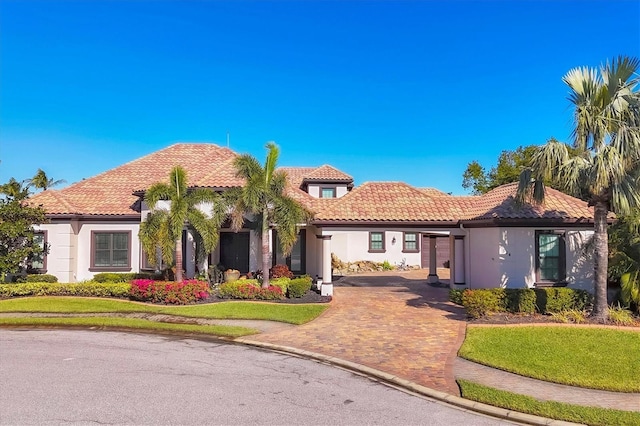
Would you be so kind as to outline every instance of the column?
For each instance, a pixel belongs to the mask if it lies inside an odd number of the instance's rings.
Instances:
[[[329,296],[333,294],[332,276],[331,255],[331,235],[324,235],[318,236],[322,241],[322,245],[321,254],[322,252],[321,261],[322,280],[321,293],[323,295],[329,295]]]
[[[457,286],[463,286],[466,284],[465,279],[465,269],[464,246],[464,236],[460,236],[456,235],[454,242],[454,260],[453,280],[453,284]]]
[[[187,229],[186,236],[186,241],[182,241],[186,246],[185,255],[186,267],[185,273],[187,278],[192,279],[195,275],[195,257],[195,241],[193,231]]]
[[[436,283],[440,280],[437,274],[437,235],[429,235],[429,255],[430,253],[429,262],[429,270],[428,283]]]

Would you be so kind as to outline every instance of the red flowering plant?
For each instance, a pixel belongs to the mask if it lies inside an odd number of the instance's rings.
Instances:
[[[207,282],[195,280],[187,280],[179,282],[156,281],[148,279],[131,280],[130,298],[136,300],[155,303],[176,304],[187,304],[208,298],[209,294],[209,287]]]

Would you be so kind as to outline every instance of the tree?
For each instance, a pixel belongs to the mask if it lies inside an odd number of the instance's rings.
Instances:
[[[67,182],[63,179],[59,180],[50,179],[42,169],[38,169],[36,174],[32,178],[27,181],[29,186],[33,186],[34,188],[39,189],[46,190],[50,188]]]
[[[619,279],[621,285],[623,302],[628,305],[635,304],[636,309],[640,312],[640,208],[636,208],[628,215],[618,218],[617,222],[609,228],[609,267],[608,272],[609,278],[613,280]]]
[[[212,252],[218,244],[220,226],[226,215],[226,210],[222,197],[211,189],[203,188],[188,188],[186,171],[179,166],[175,166],[169,174],[169,183],[157,183],[151,186],[145,193],[145,200],[151,211],[145,220],[141,223],[139,235],[141,243],[150,262],[155,265],[158,248],[165,263],[173,264],[175,259],[176,272],[175,280],[179,282],[183,281],[182,266],[182,231],[185,226],[189,226],[197,232],[206,252]],[[170,202],[169,208],[165,208],[157,205],[162,199]],[[204,213],[203,209],[211,204],[209,214]]]
[[[481,195],[501,185],[513,182],[517,182],[523,169],[531,166],[533,156],[539,147],[535,145],[524,146],[520,146],[513,151],[509,150],[502,151],[498,159],[497,165],[491,168],[489,172],[475,160],[468,164],[463,176],[463,188],[467,189],[471,188],[474,195]]]
[[[46,222],[45,212],[41,207],[29,205],[27,200],[29,195],[28,188],[24,187],[23,183],[11,178],[8,182],[0,186],[0,276],[9,273],[16,273],[25,269],[29,260],[38,255],[43,253],[43,248],[35,242],[33,226]]]
[[[557,141],[550,141],[535,154],[531,168],[527,169],[521,174],[518,195],[520,201],[544,202],[544,181],[554,180],[562,184],[566,192],[588,200],[589,205],[594,207],[594,264],[595,300],[592,315],[597,321],[606,322],[608,317],[607,293],[608,245],[607,217],[610,210],[623,214],[629,214],[633,207],[640,206],[640,95],[635,89],[639,80],[637,74],[640,63],[637,58],[619,57],[597,69],[589,68],[573,68],[562,79],[570,88],[569,100],[573,105],[574,128],[572,133],[575,156],[570,156],[570,147]]]
[[[260,223],[262,250],[263,288],[269,287],[269,271],[271,260],[269,245],[269,229],[272,224],[277,230],[282,253],[286,255],[290,253],[293,246],[297,240],[298,226],[309,221],[312,215],[305,207],[284,193],[287,180],[286,173],[276,170],[279,153],[279,149],[275,143],[269,142],[266,146],[268,152],[264,168],[252,155],[242,155],[236,158],[234,162],[236,176],[245,180],[245,185],[241,188],[234,188],[228,191],[227,195],[232,207],[231,220],[232,229],[236,231],[242,228],[244,221],[244,214],[249,213],[255,215]]]

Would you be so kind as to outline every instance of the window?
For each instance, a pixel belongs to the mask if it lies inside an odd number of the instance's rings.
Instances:
[[[321,188],[320,198],[336,198],[336,188],[334,187],[323,187],[325,188]]]
[[[369,252],[385,252],[384,232],[369,232]]]
[[[547,284],[565,284],[565,272],[566,254],[565,247],[564,232],[548,231],[536,231],[536,282],[542,285]]]
[[[404,233],[403,238],[403,252],[419,252],[418,239],[418,234],[416,233]]]
[[[131,231],[121,232],[104,232],[92,231],[91,254],[91,269],[96,270],[130,270],[130,253]]]
[[[29,267],[28,269],[35,272],[46,272],[46,254],[47,248],[46,235],[46,231],[36,231],[34,234],[34,246],[39,246],[42,250],[42,252],[32,256],[30,260]]]
[[[141,270],[161,271],[164,270],[164,263],[161,252],[159,248],[156,251],[156,266],[152,265],[147,254],[145,250],[141,246]]]

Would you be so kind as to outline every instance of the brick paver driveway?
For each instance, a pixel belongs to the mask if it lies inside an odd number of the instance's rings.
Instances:
[[[344,277],[334,283],[334,299],[330,310],[312,322],[295,328],[252,336],[253,340],[294,347],[335,357],[369,366],[428,387],[456,395],[460,395],[452,371],[453,362],[465,333],[464,310],[448,301],[448,289],[426,284],[427,270],[416,271],[375,273]],[[443,270],[440,276],[445,275],[449,270]]]

